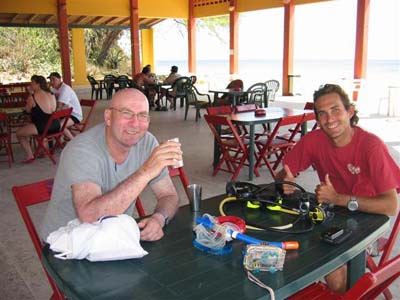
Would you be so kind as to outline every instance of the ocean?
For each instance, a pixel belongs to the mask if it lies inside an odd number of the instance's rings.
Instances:
[[[328,82],[341,84],[346,90],[351,90],[353,79],[353,60],[295,60],[294,65],[294,75],[300,75],[293,80],[293,89],[294,93],[312,99],[312,94],[320,85]],[[388,86],[400,86],[400,61],[396,60],[368,60],[367,71],[367,77],[364,84],[364,89],[367,93],[369,97],[377,98],[388,97]],[[244,83],[245,89],[257,82],[264,82],[270,79],[277,79],[280,83],[282,80],[282,60],[239,60],[239,74],[233,77],[242,79]],[[198,60],[196,75],[204,90],[215,88],[225,88],[229,81],[229,60]],[[156,61],[155,70],[158,74],[168,74],[171,66],[175,65],[179,67],[179,72],[182,76],[188,74],[187,60],[171,60],[169,61]]]

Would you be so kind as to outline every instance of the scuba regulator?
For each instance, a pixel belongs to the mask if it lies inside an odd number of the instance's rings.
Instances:
[[[267,230],[292,233],[301,233],[313,230],[315,224],[324,223],[333,218],[332,206],[318,203],[314,194],[306,192],[304,188],[295,183],[287,181],[279,181],[260,186],[255,185],[247,182],[228,182],[226,186],[226,193],[228,197],[222,200],[219,207],[221,215],[226,215],[226,205],[241,205],[241,208],[248,211],[253,210],[276,212],[297,216],[293,222],[277,226],[269,226],[253,224],[251,221],[246,219],[247,228],[255,230]],[[297,190],[291,195],[284,195],[283,190],[283,184],[294,186]],[[300,229],[297,227],[301,224]]]

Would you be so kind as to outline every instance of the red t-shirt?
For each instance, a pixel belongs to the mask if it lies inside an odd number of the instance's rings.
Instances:
[[[284,164],[288,165],[293,174],[303,171],[312,165],[317,171],[320,181],[325,181],[325,175],[328,174],[336,192],[349,195],[363,196],[372,197],[396,187],[398,194],[400,191],[400,168],[390,155],[386,146],[377,136],[358,127],[354,127],[354,135],[350,143],[343,147],[336,147],[331,144],[327,135],[321,130],[316,130],[311,132],[302,138],[297,144],[284,158]]]

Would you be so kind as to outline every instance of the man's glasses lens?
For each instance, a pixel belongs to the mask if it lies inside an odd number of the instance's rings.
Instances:
[[[134,118],[136,116],[139,122],[147,122],[150,118],[150,116],[146,113],[135,113],[131,111],[122,109],[123,110],[120,110],[115,108],[111,108],[109,109],[115,110],[121,113],[124,119],[126,119],[130,120]]]

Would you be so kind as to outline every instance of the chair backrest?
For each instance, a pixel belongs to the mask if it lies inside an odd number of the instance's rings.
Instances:
[[[251,103],[247,104],[239,105],[235,106],[235,113],[238,113],[249,112],[257,110],[257,105],[254,103]]]
[[[204,119],[205,118],[211,130],[214,135],[214,137],[222,149],[223,146],[232,146],[232,138],[234,139],[236,144],[241,150],[244,154],[247,150],[236,128],[231,121],[227,116],[215,115],[204,115]],[[226,130],[230,132],[229,138],[226,139],[219,133],[224,130]]]
[[[250,86],[247,90],[248,94],[247,98],[247,102],[250,103],[256,103],[260,106],[268,107],[267,87],[265,83],[257,83]]]
[[[208,116],[209,115],[228,114],[230,114],[234,111],[233,110],[231,105],[225,105],[221,106],[210,106],[206,108]]]
[[[94,77],[88,75],[87,78],[90,83],[91,86],[94,87],[97,85],[99,85],[99,82],[97,80],[96,81]]]
[[[118,85],[118,90],[128,88],[129,86],[129,80],[128,76],[124,75],[120,75],[122,76],[117,77],[115,81]]]
[[[81,98],[80,103],[83,109],[83,107],[88,107],[89,109],[89,110],[84,120],[80,122],[81,126],[79,129],[80,132],[83,132],[86,128],[89,122],[91,116],[94,110],[97,101],[88,99],[82,99]]]
[[[278,135],[279,131],[283,126],[294,125],[295,125],[294,129],[291,132],[289,136],[286,140],[288,142],[293,142],[296,135],[299,131],[304,119],[304,115],[297,115],[293,116],[289,116],[283,117],[279,120],[271,133],[269,138],[265,147],[269,147],[269,145],[273,143],[274,138]]]
[[[366,299],[374,299],[388,287],[393,282],[400,277],[400,255],[397,256],[381,265],[375,270],[364,274],[355,284],[352,288],[345,293],[343,298],[349,300]]]
[[[189,185],[189,181],[185,171],[183,167],[176,168],[174,169],[170,167],[168,169],[170,177],[172,178],[177,177],[179,177],[181,181],[186,194],[189,198],[187,187]],[[142,217],[146,216],[146,214],[141,200],[140,197],[137,197],[135,205],[136,208],[140,217]]]
[[[192,84],[195,84],[197,80],[197,76],[194,75],[190,76],[190,77]]]
[[[46,137],[58,135],[62,135],[64,131],[67,124],[67,121],[71,114],[73,107],[53,112],[49,119],[41,136]],[[48,133],[51,129],[53,121],[54,121],[59,119],[60,123],[60,129],[58,132],[54,133]],[[61,122],[61,119],[65,119],[65,121]]]
[[[265,82],[265,83],[267,87],[267,95],[268,101],[272,101],[275,100],[275,95],[278,90],[280,85],[278,80],[269,80]]]
[[[225,88],[230,89],[235,89],[240,88],[242,90],[244,86],[243,81],[241,79],[237,79],[232,81],[227,85],[227,87]]]
[[[114,84],[116,80],[116,77],[113,75],[109,74],[104,76],[104,85],[106,89],[110,89],[114,87]]]
[[[13,155],[11,141],[11,129],[8,123],[8,117],[6,113],[4,112],[0,112],[0,150],[5,149],[5,154],[1,153],[0,156],[7,156],[7,161],[5,160],[0,161],[1,162],[8,162],[9,169],[10,167],[11,169],[11,164],[13,160]]]
[[[42,181],[30,184],[20,186],[16,186],[12,187],[12,192],[17,205],[26,226],[36,251],[40,260],[42,249],[42,244],[36,230],[27,208],[30,206],[45,202],[50,200],[54,179],[47,179]]]
[[[314,108],[314,102],[306,102],[304,106],[304,110],[313,110]]]
[[[6,122],[7,120],[7,114],[4,112],[0,112],[0,122]]]
[[[188,92],[189,91],[190,91],[192,86],[192,82],[190,77],[183,76],[178,78],[173,82],[172,88],[175,92],[176,96],[186,96]]]
[[[12,187],[12,192],[15,200],[17,204],[19,210],[27,229],[37,254],[41,261],[42,248],[42,244],[38,235],[34,224],[28,210],[28,207],[41,203],[49,201],[51,197],[52,188],[53,188],[54,179],[47,179],[45,180],[25,185]],[[53,300],[65,298],[59,290],[46,271],[46,275],[52,288],[54,293],[51,298]]]

